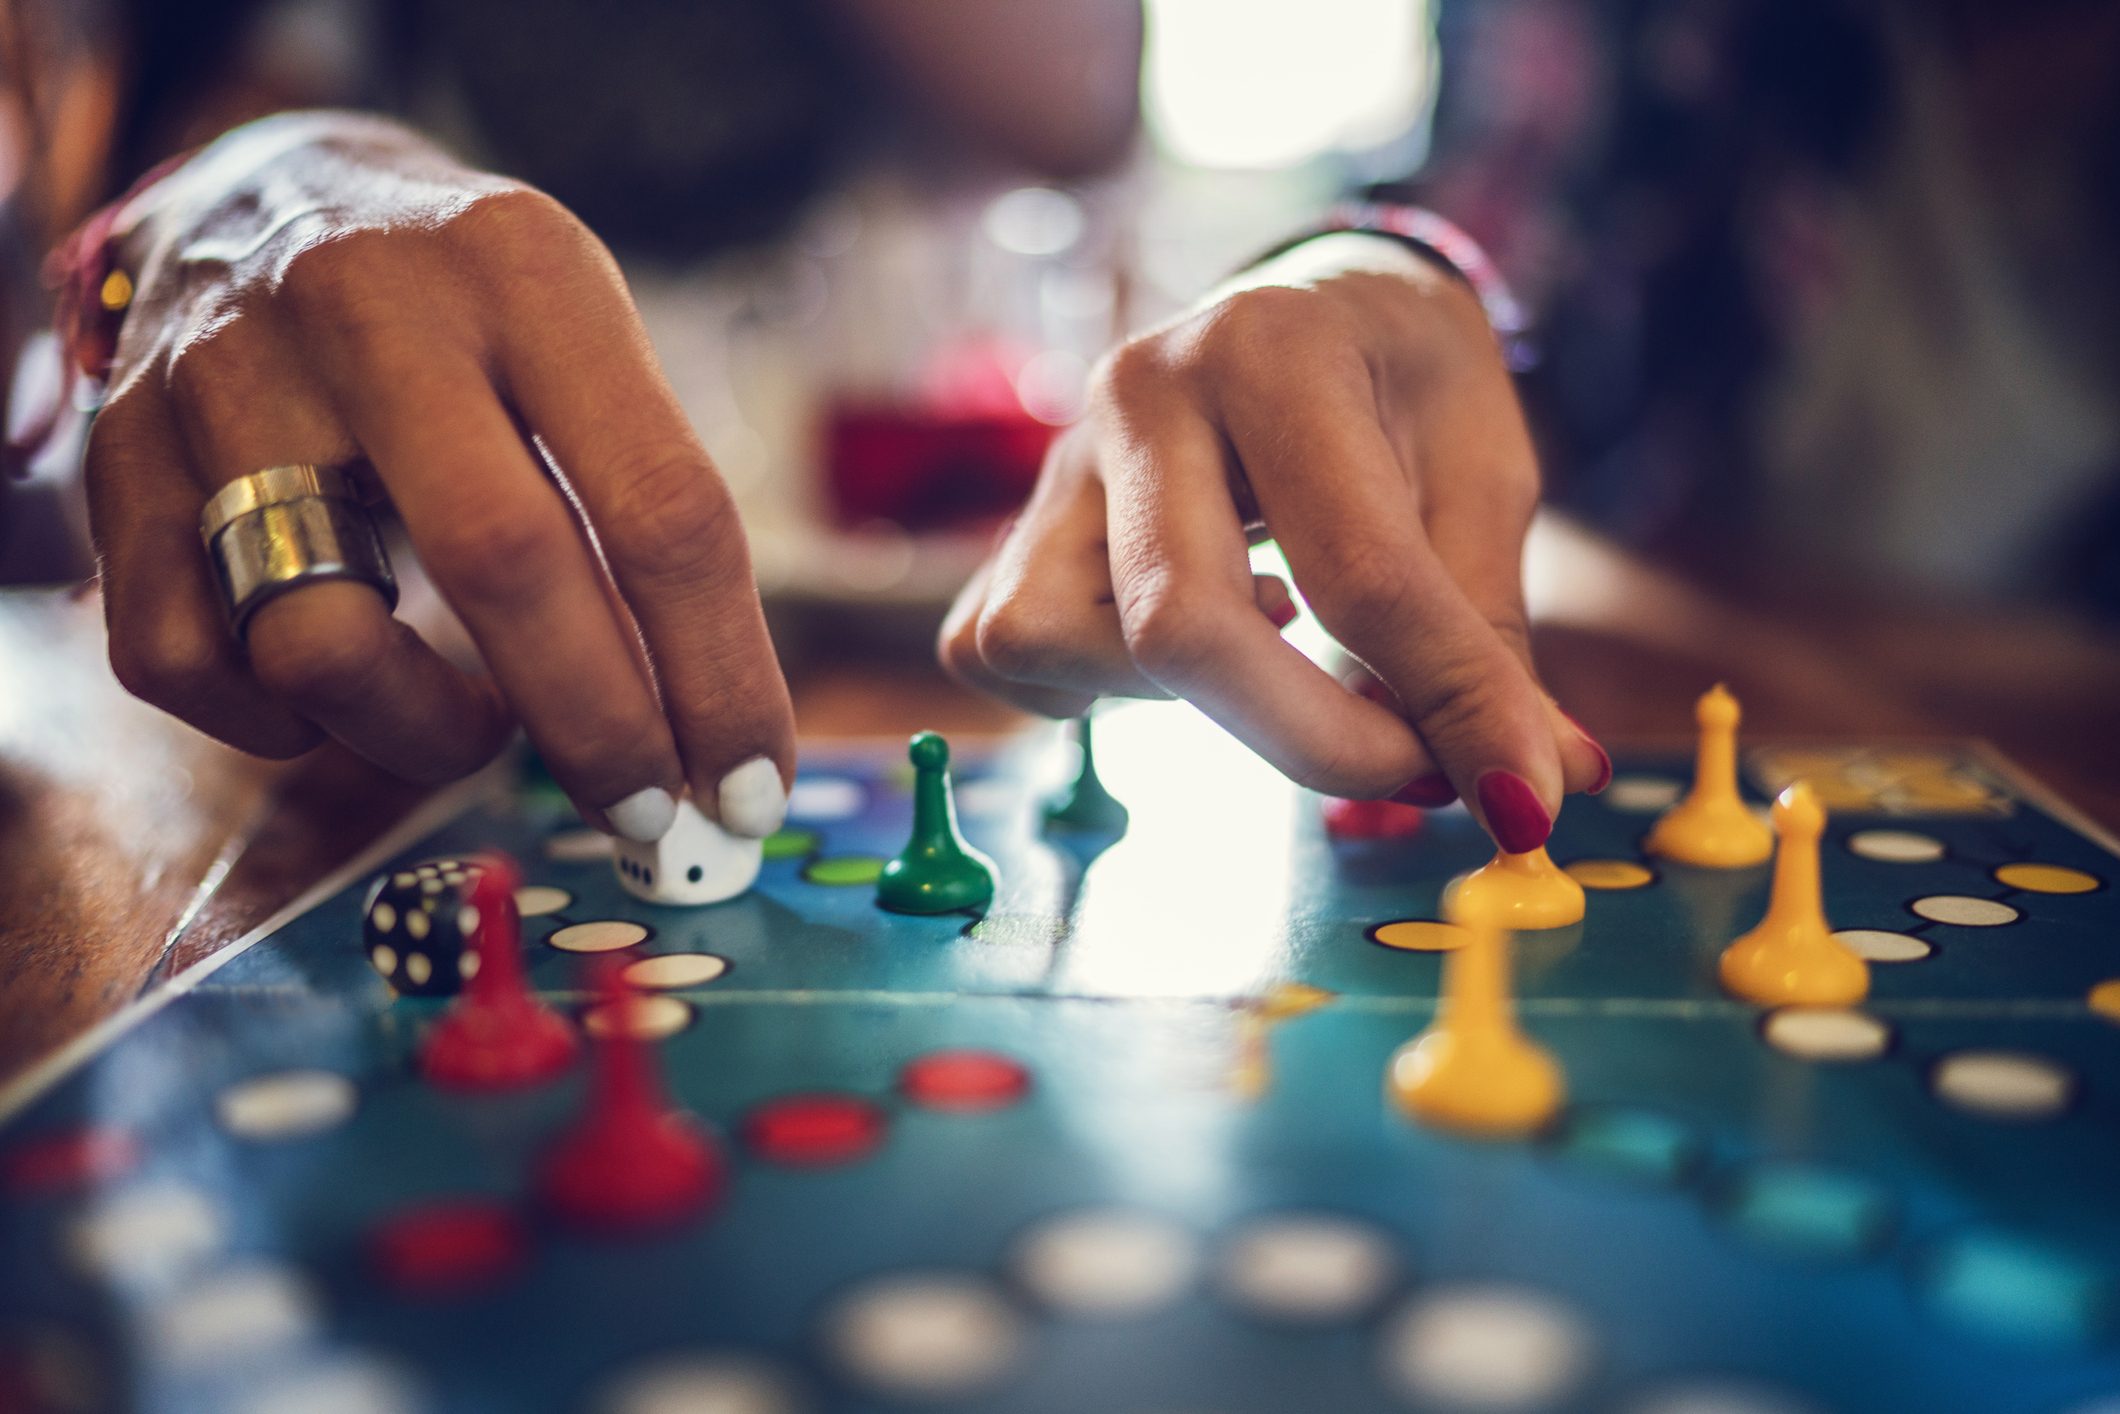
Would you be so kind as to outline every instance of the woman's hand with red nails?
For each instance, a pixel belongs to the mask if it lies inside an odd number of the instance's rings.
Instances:
[[[223,740],[261,755],[290,756],[328,735],[409,778],[444,779],[478,767],[504,742],[512,712],[588,818],[640,840],[660,836],[687,784],[701,807],[746,834],[774,829],[793,767],[793,719],[728,493],[665,382],[616,265],[596,238],[554,200],[512,181],[464,168],[403,127],[352,114],[289,114],[231,131],[127,209],[120,249],[136,283],[106,401],[91,434],[86,470],[116,672],[134,692]],[[427,573],[475,639],[491,678],[446,662],[365,586],[335,581],[298,587],[260,606],[242,643],[232,638],[197,531],[201,506],[218,487],[270,466],[303,462],[357,466],[394,505]]]
[[[1521,550],[1540,489],[1535,458],[1508,372],[1476,298],[1461,282],[1403,247],[1378,237],[1345,233],[1307,242],[1218,290],[1187,314],[1119,347],[1098,367],[1089,416],[1057,440],[1029,506],[953,607],[939,644],[944,663],[965,680],[1049,716],[1077,713],[1099,694],[1188,698],[1297,782],[1334,795],[1380,799],[1412,786],[1430,801],[1460,795],[1508,848],[1542,844],[1564,791],[1588,789],[1602,772],[1601,753],[1543,692],[1530,657],[1521,584]],[[1263,536],[1279,543],[1307,606],[1373,677],[1373,690],[1350,689],[1283,640],[1288,586],[1250,571],[1248,546]]]

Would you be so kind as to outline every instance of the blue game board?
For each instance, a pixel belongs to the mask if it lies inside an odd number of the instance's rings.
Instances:
[[[905,838],[911,810],[902,744],[808,750],[790,821],[751,894],[704,910],[658,909],[627,896],[563,805],[509,778],[281,928],[146,1000],[15,1105],[0,1131],[0,1380],[78,1392],[78,1407],[168,1410],[669,1410],[1352,1411],[1427,1408],[2052,1413],[2120,1395],[2120,1109],[2120,858],[2034,800],[2005,766],[1969,747],[1781,749],[1747,756],[1752,794],[1801,774],[1833,807],[1823,859],[1829,917],[1872,961],[1872,997],[1858,1010],[1764,1014],[1719,992],[1715,955],[1762,912],[1767,869],[1709,873],[1644,859],[1638,840],[1688,772],[1683,754],[1623,753],[1610,791],[1568,802],[1551,853],[1591,886],[1585,923],[1515,942],[1520,1022],[1566,1069],[1569,1107],[1530,1142],[1483,1143],[1420,1130],[1383,1099],[1387,1058],[1431,1019],[1446,933],[1430,928],[1444,884],[1488,852],[1463,810],[1437,811],[1407,840],[1330,841],[1317,806],[1183,707],[1147,706],[1100,717],[1100,764],[1134,821],[1120,841],[1041,836],[1034,802],[1067,773],[1066,744],[1050,732],[957,756],[957,800],[966,835],[1000,862],[1002,887],[984,920],[882,914],[865,880]],[[576,947],[668,956],[654,1016],[668,1089],[721,1136],[732,1181],[710,1214],[649,1239],[572,1233],[537,1212],[527,1176],[581,1101],[580,1072],[517,1096],[463,1097],[422,1083],[410,1056],[446,1001],[393,996],[362,956],[360,900],[370,874],[498,846],[522,861],[532,981],[572,1016],[593,1005]],[[461,1200],[519,1217],[528,1246],[512,1267],[452,1295],[410,1295],[379,1279],[368,1255],[378,1226],[419,1205]],[[844,1145],[772,1145],[773,1125],[817,1095],[860,1122]],[[939,1102],[913,1079],[938,1056],[1018,1077],[983,1100]]]

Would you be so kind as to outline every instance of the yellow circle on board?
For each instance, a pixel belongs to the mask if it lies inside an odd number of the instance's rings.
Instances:
[[[1586,888],[1602,890],[1627,890],[1643,887],[1654,881],[1655,875],[1651,869],[1637,861],[1614,859],[1585,859],[1564,866],[1564,871]]]
[[[2078,894],[2092,891],[2099,887],[2100,880],[2087,872],[2064,866],[2034,863],[2015,863],[1998,867],[1993,874],[1997,880],[2016,889],[2043,894]]]
[[[1457,925],[1435,920],[1414,919],[1389,922],[1372,929],[1369,936],[1383,946],[1403,950],[1436,952],[1454,950],[1463,946],[1467,936],[1466,931]]]
[[[2087,1002],[2093,1012],[2110,1021],[2120,1023],[2120,977],[2096,984],[2088,993]]]

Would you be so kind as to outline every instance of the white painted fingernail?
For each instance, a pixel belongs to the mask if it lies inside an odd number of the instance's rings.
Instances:
[[[645,844],[657,842],[669,831],[676,817],[677,803],[670,791],[648,786],[605,808],[604,813],[613,831],[629,841]]]
[[[757,839],[765,838],[780,830],[786,816],[788,800],[777,766],[769,759],[758,756],[728,771],[718,787],[718,805],[721,825],[731,833]]]

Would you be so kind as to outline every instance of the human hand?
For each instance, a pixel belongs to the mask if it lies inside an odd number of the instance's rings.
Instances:
[[[645,842],[666,831],[683,788],[734,832],[761,836],[778,827],[794,762],[792,713],[757,598],[744,539],[727,491],[665,382],[619,272],[600,242],[555,201],[521,185],[462,167],[401,127],[348,114],[291,114],[233,131],[139,198],[121,249],[136,278],[106,401],[91,432],[86,471],[115,671],[129,690],[236,747],[273,758],[298,754],[329,735],[398,775],[432,782],[475,770],[505,743],[512,708],[558,781],[592,822]],[[299,586],[262,604],[236,642],[198,536],[201,506],[218,487],[267,467],[300,462],[351,466],[393,502],[427,573],[475,640],[491,679],[447,662],[364,584],[328,581]]]
[[[1347,233],[1305,243],[1213,293],[1190,313],[1120,346],[1097,369],[1088,416],[1055,443],[1030,502],[951,610],[939,644],[944,663],[963,680],[1046,716],[1078,715],[1098,695],[1187,697],[1298,783],[1337,795],[1439,804],[1461,794],[1503,848],[1519,852],[1543,844],[1564,791],[1601,788],[1610,762],[1542,689],[1530,656],[1520,573],[1523,541],[1539,495],[1537,464],[1512,385],[1477,299],[1453,277],[1382,238]],[[1359,686],[1340,683],[1279,636],[1296,611],[1284,584],[1250,572],[1248,544],[1264,535],[1277,541],[1318,620],[1368,669]]]

